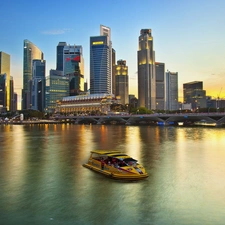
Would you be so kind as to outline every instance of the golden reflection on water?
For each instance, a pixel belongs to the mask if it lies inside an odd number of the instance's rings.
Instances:
[[[136,159],[138,159],[140,158],[141,146],[140,130],[135,127],[126,127],[126,134],[125,145],[126,153],[132,157]]]
[[[20,189],[24,181],[24,177],[26,173],[26,153],[24,147],[25,145],[26,147],[26,140],[24,137],[24,127],[22,126],[12,126],[8,125],[5,129],[6,135],[5,133],[4,145],[5,147],[3,151],[4,151],[4,165],[5,167],[1,169],[4,170],[5,178],[7,185],[7,192],[10,193],[8,196],[9,199],[12,204],[16,204],[18,201],[19,195],[18,197],[18,192]]]

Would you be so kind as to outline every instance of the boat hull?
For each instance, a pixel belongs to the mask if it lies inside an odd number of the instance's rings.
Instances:
[[[111,178],[121,180],[140,180],[145,179],[149,176],[148,175],[147,173],[143,174],[137,174],[117,173],[114,172],[109,170],[100,169],[92,165],[88,164],[83,164],[83,166],[90,169],[100,173]]]

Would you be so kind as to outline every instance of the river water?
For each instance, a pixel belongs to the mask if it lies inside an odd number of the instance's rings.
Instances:
[[[54,224],[71,225],[75,224],[82,225],[90,224],[103,225],[139,224],[154,225],[196,225],[223,225],[225,221],[225,132],[224,128],[188,127],[166,127],[103,125],[85,125],[60,124],[56,125],[0,125],[0,225],[43,225]],[[139,160],[144,166],[149,174],[147,180],[132,182],[125,182],[113,180],[81,166],[88,160],[90,151],[95,149],[120,150]]]

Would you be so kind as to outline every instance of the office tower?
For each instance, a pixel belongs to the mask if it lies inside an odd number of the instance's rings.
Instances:
[[[46,85],[45,74],[46,68],[46,64],[45,60],[33,60],[32,71],[32,81],[31,79],[32,87],[32,109],[34,110],[38,110],[42,112],[44,112],[45,106],[45,99]]]
[[[10,76],[10,112],[15,112],[15,111],[14,108],[15,110],[14,103],[14,81],[12,76]]]
[[[17,108],[18,102],[18,97],[17,93],[14,93],[14,96],[13,101],[14,101],[13,105],[14,107],[13,112],[16,112],[18,107]]]
[[[128,66],[126,66],[126,61],[124,60],[119,60],[118,62],[117,60],[116,71],[116,97],[120,96],[120,103],[124,105],[129,103],[128,92],[129,85],[128,82]]]
[[[50,75],[46,77],[46,107],[45,111],[47,112],[54,113],[56,108],[56,105],[61,101],[63,97],[69,96],[69,78],[65,76],[63,76],[63,71],[54,70],[50,70]]]
[[[102,93],[111,94],[112,90],[111,87],[112,65],[112,54],[111,33],[110,28],[101,25],[100,28],[100,32],[101,36],[90,37],[90,93],[93,94],[98,94]]]
[[[156,84],[155,75],[155,53],[153,49],[153,38],[151,33],[151,29],[142,29],[140,32],[139,40],[138,59],[138,94],[139,106],[141,107],[145,107],[148,109],[156,109],[156,91],[155,82]]]
[[[22,109],[30,109],[31,107],[31,95],[30,82],[28,81],[32,80],[32,62],[34,59],[38,59],[43,60],[43,54],[41,50],[38,47],[28,40],[24,40],[24,44],[23,63],[23,80],[22,99]]]
[[[69,77],[70,84],[69,87],[70,92],[69,95],[74,96],[74,95],[78,95],[83,92],[84,92],[84,66],[83,51],[82,46],[78,45],[65,45],[63,49],[63,73],[64,75]]]
[[[201,81],[193,81],[195,82],[184,83],[183,86],[183,93],[184,103],[191,103],[192,105],[192,109],[195,110],[201,108],[206,108],[206,92],[207,91],[203,90],[203,82]]]
[[[112,48],[112,94],[114,94],[115,96],[116,92],[116,76],[115,78],[116,74],[116,53],[115,49]]]
[[[7,83],[6,76],[8,75],[4,74],[0,74],[0,112],[5,112],[7,111],[6,102],[6,89]]]
[[[88,83],[87,80],[84,84],[84,92],[88,92]]]
[[[167,71],[166,74],[166,109],[171,111],[176,110],[178,110],[179,106],[178,108],[178,74],[177,72],[173,72]]]
[[[64,46],[67,46],[67,43],[65,42],[59,42],[59,43],[56,50],[57,54],[56,52],[57,56],[56,54],[56,70],[63,71],[64,58],[63,53]]]
[[[161,110],[165,110],[166,106],[165,108],[165,65],[164,63],[156,62],[155,61],[156,78],[156,109]]]
[[[10,55],[1,51],[0,52],[0,74],[5,74],[6,84],[5,89],[6,87],[5,94],[5,103],[4,108],[5,106],[7,111],[11,111],[12,109],[10,105],[11,101],[10,90]]]

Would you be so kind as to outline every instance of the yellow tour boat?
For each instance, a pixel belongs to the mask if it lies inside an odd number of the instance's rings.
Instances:
[[[137,180],[144,179],[148,177],[148,174],[146,173],[145,168],[141,165],[134,159],[124,153],[117,151],[95,150],[93,150],[87,163],[82,165],[83,166],[115,179],[133,180]]]

